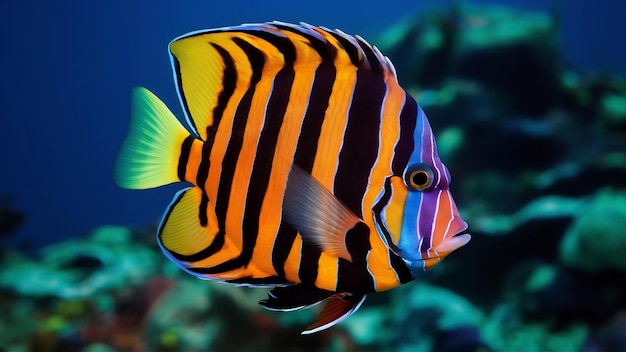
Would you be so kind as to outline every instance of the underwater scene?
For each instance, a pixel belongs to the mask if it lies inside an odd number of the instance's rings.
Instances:
[[[276,0],[261,2],[58,2],[27,1],[4,5],[0,15],[4,43],[0,151],[0,351],[425,351],[555,351],[626,351],[626,45],[625,3],[609,0],[600,5],[582,1],[422,1],[289,3]]]

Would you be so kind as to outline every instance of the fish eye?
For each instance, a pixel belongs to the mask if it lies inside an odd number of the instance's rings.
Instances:
[[[433,181],[434,175],[431,167],[426,164],[422,163],[417,163],[412,165],[407,168],[404,175],[404,179],[406,184],[411,190],[418,191],[422,191],[426,189],[431,186]]]

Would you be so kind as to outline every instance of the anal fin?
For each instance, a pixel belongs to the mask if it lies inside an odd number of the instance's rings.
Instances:
[[[281,311],[294,311],[312,306],[335,294],[333,291],[329,291],[317,288],[317,287],[300,284],[299,284],[289,286],[277,287],[268,292],[268,299],[260,301],[259,304],[270,310]]]
[[[335,294],[327,299],[322,311],[318,315],[314,323],[308,326],[301,334],[311,334],[328,328],[344,320],[356,311],[364,301],[367,295],[339,294]]]
[[[181,190],[175,196],[164,215],[157,233],[157,240],[165,255],[184,270],[196,276],[203,278],[213,279],[213,277],[202,275],[188,270],[192,263],[205,259],[212,254],[210,250],[212,244],[219,229],[214,211],[209,201],[203,202],[203,191],[197,187],[190,187]]]

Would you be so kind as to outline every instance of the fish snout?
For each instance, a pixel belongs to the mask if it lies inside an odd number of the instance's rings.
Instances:
[[[430,249],[429,249],[425,260],[427,269],[433,266],[449,254],[467,244],[471,240],[471,235],[467,233],[463,233],[469,226],[461,217],[449,191],[447,190],[442,192],[439,198],[438,210],[435,220],[435,227],[433,230],[433,235]]]
[[[468,233],[460,234],[468,228],[468,224],[459,217],[454,217],[451,221],[451,225],[445,236],[444,240],[438,244],[434,248],[433,246],[433,251],[437,252],[440,255],[446,255],[463,246],[469,242],[472,236]]]

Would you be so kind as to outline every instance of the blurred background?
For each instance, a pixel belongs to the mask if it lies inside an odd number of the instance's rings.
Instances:
[[[611,0],[596,6],[587,1],[469,1],[303,2],[296,5],[286,1],[139,1],[119,3],[69,0],[56,2],[24,1],[1,5],[0,24],[3,35],[1,94],[0,171],[0,351],[222,351],[227,350],[344,351],[626,351],[626,171],[626,23],[623,19],[626,2]],[[179,185],[138,192],[118,189],[112,179],[112,164],[127,130],[132,86],[151,88],[178,116],[183,116],[176,94],[166,45],[174,38],[193,30],[272,20],[303,22],[360,34],[394,61],[401,83],[425,109],[438,140],[439,150],[454,179],[451,190],[474,239],[419,280],[389,292],[372,295],[358,313],[333,329],[304,338],[298,334],[316,312],[270,313],[255,304],[266,292],[194,280],[167,263],[154,242],[155,225]]]

